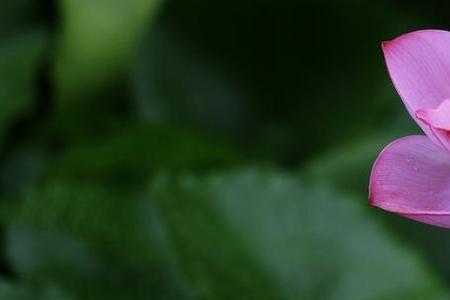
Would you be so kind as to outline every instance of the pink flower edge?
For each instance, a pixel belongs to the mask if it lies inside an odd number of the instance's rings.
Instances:
[[[417,123],[431,140],[439,144],[443,144],[438,139],[430,126],[417,118],[417,111],[425,109],[435,109],[439,107],[443,101],[450,98],[450,54],[450,32],[442,30],[420,30],[402,35],[390,41],[383,42],[382,47],[388,71],[395,88],[411,116]]]
[[[372,169],[369,186],[369,204],[387,211],[421,222],[450,229],[450,155],[444,150],[437,146],[424,136],[408,136],[396,140],[385,147],[376,160]]]

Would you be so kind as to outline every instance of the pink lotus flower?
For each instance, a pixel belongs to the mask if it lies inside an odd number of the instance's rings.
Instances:
[[[374,164],[371,175],[369,187],[369,204],[411,219],[441,227],[450,228],[450,32],[438,30],[424,30],[406,34],[388,42],[384,42],[382,46],[388,70],[397,91],[411,116],[423,130],[426,136],[407,136],[394,141],[381,152]]]

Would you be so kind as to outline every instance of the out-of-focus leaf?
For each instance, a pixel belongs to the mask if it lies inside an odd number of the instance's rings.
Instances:
[[[176,182],[165,182],[159,181],[153,189],[152,195],[157,202],[161,210],[162,219],[168,228],[169,236],[177,254],[180,265],[193,287],[197,299],[284,299],[282,294],[273,283],[272,279],[266,271],[259,263],[258,259],[245,242],[223,219],[220,213],[213,210],[207,202],[209,190],[195,187],[195,191],[180,185]]]
[[[252,293],[272,295],[274,289],[279,292],[287,299],[424,299],[434,299],[446,293],[418,257],[392,238],[357,205],[333,193],[317,189],[308,189],[297,179],[277,172],[257,170],[247,170],[204,178],[186,176],[175,179],[163,175],[152,187],[152,198],[158,205],[184,271],[201,298],[212,299],[247,299]]]
[[[36,95],[35,83],[36,77],[36,72],[39,65],[39,59],[45,44],[45,34],[41,31],[35,31],[25,34],[6,39],[0,40],[0,148],[2,144],[5,132],[16,118],[29,110]]]
[[[140,38],[146,27],[156,12],[161,0],[130,0],[126,1],[116,0],[60,0],[63,25],[55,71],[59,101],[63,101],[58,105],[65,107],[73,101],[82,101],[92,95],[90,93],[119,78],[127,68],[130,61],[133,57]]]
[[[26,281],[40,287],[50,284],[57,284],[82,299],[96,300],[107,299],[153,299],[184,299],[189,297],[189,291],[176,271],[176,265],[172,262],[170,246],[165,240],[164,231],[153,208],[133,193],[123,191],[113,187],[108,188],[92,184],[76,184],[68,182],[50,182],[40,188],[30,192],[23,199],[2,207],[2,223],[9,225],[6,242],[7,248],[7,255],[16,273]]]
[[[42,290],[37,290],[33,288],[24,286],[14,285],[2,280],[0,283],[0,299],[5,300],[75,300],[75,298],[71,297],[64,293],[59,289],[51,286],[47,287]]]
[[[202,134],[184,129],[172,127],[140,125],[133,125],[120,129],[114,134],[103,139],[99,139],[94,142],[88,141],[69,148],[48,172],[51,176],[58,175],[85,178],[97,178],[112,177],[135,180],[137,176],[147,177],[150,173],[160,169],[179,170],[198,169],[222,166],[237,160],[237,153],[231,146]]]
[[[0,281],[0,299],[22,300],[24,300],[29,299],[25,296],[27,296],[26,292],[22,289],[14,286],[4,281]]]

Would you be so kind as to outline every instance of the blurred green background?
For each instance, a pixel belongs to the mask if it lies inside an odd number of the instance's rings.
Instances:
[[[399,136],[420,132],[407,114],[389,81],[379,42],[421,28],[448,28],[450,3],[445,1],[367,0],[339,1],[239,0],[217,1],[181,0],[1,0],[0,11],[0,300],[171,299],[304,299],[309,300],[450,299],[450,232],[399,218],[367,206],[367,182],[372,163],[383,146]]]

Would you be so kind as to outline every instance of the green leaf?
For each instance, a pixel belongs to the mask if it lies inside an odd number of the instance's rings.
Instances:
[[[38,290],[27,286],[14,285],[7,282],[3,280],[0,280],[0,299],[11,300],[75,300],[75,298],[69,296],[58,288],[50,286],[47,287],[42,290]]]
[[[143,299],[165,299],[184,299],[189,297],[189,290],[184,284],[183,278],[178,275],[171,254],[170,245],[165,242],[165,238],[157,216],[151,206],[140,199],[138,192],[92,184],[83,184],[66,181],[52,181],[26,194],[23,198],[2,207],[2,222],[8,226],[6,240],[7,256],[17,274],[25,281],[42,288],[49,284],[56,284],[82,299]]]
[[[199,170],[226,165],[238,160],[238,156],[233,147],[213,138],[186,129],[171,127],[128,124],[128,127],[120,128],[114,134],[101,138],[96,139],[95,143],[90,140],[81,142],[69,148],[50,168],[47,176],[66,176],[84,178],[121,178],[121,180],[135,180],[139,177],[147,178],[148,174],[160,169],[177,170],[195,169]]]
[[[180,265],[193,287],[197,298],[204,299],[284,299],[272,283],[271,279],[242,239],[224,221],[220,213],[213,210],[207,202],[208,197],[199,193],[208,192],[201,187],[194,191],[179,185],[175,182],[167,182],[163,179],[153,187],[152,195],[161,210],[162,219],[168,229],[169,236],[177,254]]]
[[[277,172],[251,169],[202,178],[187,175],[174,179],[164,175],[153,185],[151,195],[160,210],[184,272],[191,282],[200,298],[211,299],[247,299],[251,296],[284,299],[432,299],[445,294],[440,284],[419,258],[384,231],[360,206],[337,194],[324,190],[307,188],[296,178]]]
[[[63,26],[55,70],[55,74],[57,82],[57,89],[61,107],[66,107],[73,102],[82,102],[84,97],[94,90],[112,82],[121,76],[127,69],[129,63],[135,52],[142,34],[157,11],[161,0],[131,0],[127,1],[113,0],[60,0]]]

